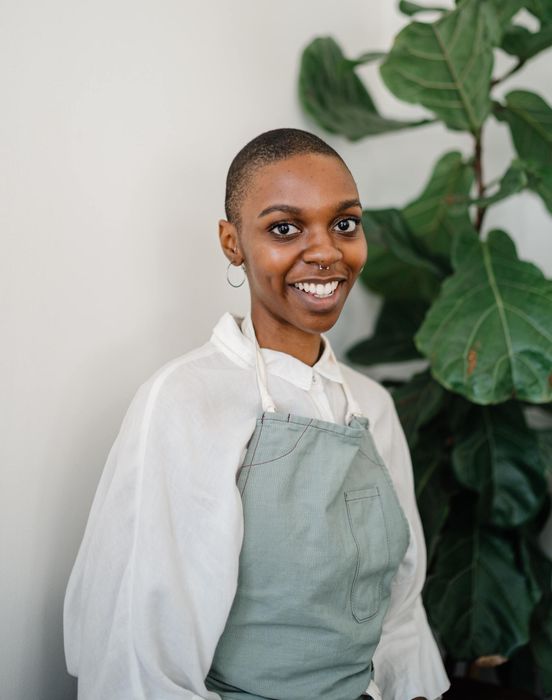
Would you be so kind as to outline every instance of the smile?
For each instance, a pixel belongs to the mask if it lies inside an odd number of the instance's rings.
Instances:
[[[324,298],[332,296],[339,285],[339,281],[335,280],[324,284],[318,283],[319,284],[311,283],[303,283],[299,282],[292,285],[296,288],[306,293],[314,296],[318,298]]]

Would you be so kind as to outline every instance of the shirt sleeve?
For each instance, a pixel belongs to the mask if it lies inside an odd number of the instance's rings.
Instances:
[[[390,605],[384,621],[381,639],[373,658],[376,683],[384,700],[410,700],[417,697],[422,697],[432,700],[441,696],[450,685],[443,666],[442,659],[427,620],[421,596],[426,574],[426,552],[423,531],[416,503],[411,460],[406,440],[391,397],[385,391],[386,409],[375,428],[375,440],[384,462],[388,468],[410,528],[410,544],[392,584]]]
[[[207,438],[205,419],[162,389],[163,376],[139,390],[110,454],[97,491],[81,547],[67,589],[64,607],[64,634],[68,672],[78,676],[79,700],[135,700],[140,697],[161,700],[217,700],[220,696],[207,690],[204,682],[235,594],[243,525],[233,469],[223,469],[215,442]],[[228,454],[224,459],[237,461],[238,455]]]

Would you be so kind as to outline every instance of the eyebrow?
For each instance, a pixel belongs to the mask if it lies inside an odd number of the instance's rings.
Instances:
[[[258,216],[258,219],[276,211],[297,215],[301,214],[301,210],[300,208],[285,204],[275,204],[263,209]],[[336,205],[336,211],[342,211],[351,207],[356,206],[362,208],[361,202],[357,199],[351,199],[347,200],[344,200]]]

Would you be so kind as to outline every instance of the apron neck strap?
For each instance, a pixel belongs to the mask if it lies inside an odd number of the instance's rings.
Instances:
[[[267,412],[272,413],[276,412],[276,407],[268,391],[266,371],[266,366],[257,341],[255,336],[255,361],[257,382],[262,404],[263,412]]]
[[[273,413],[277,410],[274,402],[268,390],[266,366],[260,347],[257,340],[253,325],[250,319],[246,319],[248,322],[250,333],[245,334],[254,342],[255,352],[255,363],[257,383],[261,400],[263,412]],[[363,415],[348,386],[342,375],[341,380],[347,403],[347,409],[345,422],[348,426],[354,416],[360,417]],[[329,351],[334,361],[336,367],[338,367],[337,361],[331,347],[325,340]]]
[[[364,416],[353,396],[348,384],[344,378],[341,369],[339,372],[343,389],[345,394],[347,405],[347,410],[345,420],[346,425],[349,425],[353,417],[360,417]],[[325,339],[324,341],[327,345],[327,347],[335,366],[339,368],[339,365],[330,344]]]

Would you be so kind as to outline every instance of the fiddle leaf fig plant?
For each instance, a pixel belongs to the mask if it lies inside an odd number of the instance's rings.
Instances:
[[[501,86],[538,54],[552,46],[552,2],[548,0],[461,0],[429,6],[403,0],[398,5],[408,21],[387,52],[371,51],[349,59],[332,37],[317,37],[303,51],[299,82],[300,101],[307,114],[324,130],[354,140],[406,129],[429,129],[438,121],[451,131],[470,134],[473,148],[466,152],[459,148],[439,156],[414,200],[382,209],[365,209],[362,223],[370,254],[362,275],[363,284],[384,298],[372,335],[348,350],[352,362],[366,366],[425,360],[426,368],[406,381],[388,380],[412,453],[417,498],[428,547],[428,577],[424,593],[427,611],[452,667],[458,660],[477,665],[481,656],[508,660],[498,674],[503,683],[552,693],[552,562],[540,546],[539,535],[551,511],[547,485],[552,469],[552,412],[552,282],[532,263],[521,260],[509,232],[485,226],[487,210],[511,196],[527,190],[552,214],[552,107],[535,91],[517,89],[504,93]],[[382,115],[366,84],[356,75],[359,65],[377,61],[384,85],[399,99],[423,108],[426,116],[408,120]],[[490,183],[484,174],[485,132],[500,123],[516,155],[500,177]],[[497,76],[495,60],[499,50],[512,62],[506,73]],[[523,24],[530,15],[532,30]]]

